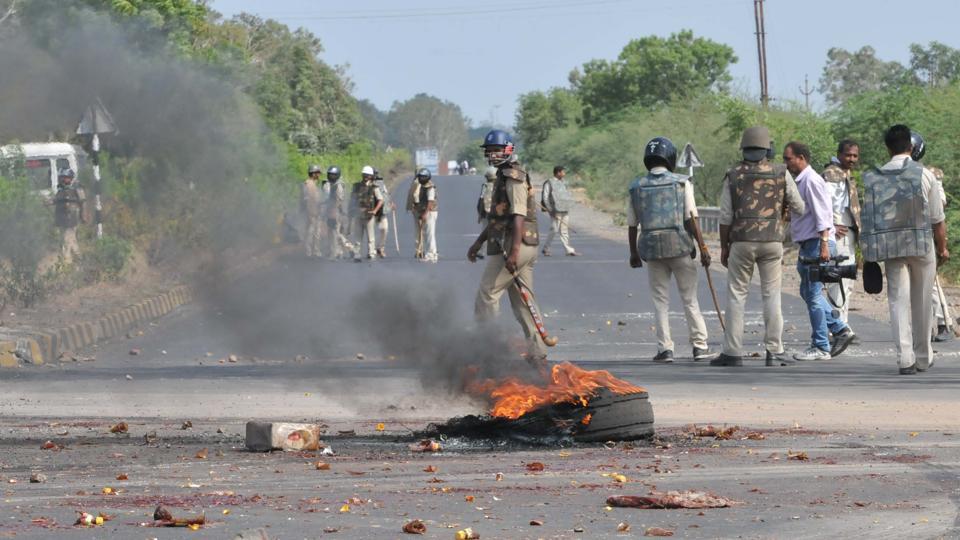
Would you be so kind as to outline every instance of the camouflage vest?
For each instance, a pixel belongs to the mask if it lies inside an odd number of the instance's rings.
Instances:
[[[433,183],[428,181],[426,184],[420,184],[417,190],[417,194],[414,203],[414,208],[417,213],[422,213],[428,210],[438,210],[438,194]],[[434,203],[433,208],[430,208],[428,197],[430,189],[434,189]]]
[[[669,172],[662,174],[650,174],[634,180],[629,190],[631,204],[635,215],[640,223],[641,233],[638,243],[640,257],[644,260],[657,260],[689,255],[694,246],[693,240],[684,228],[684,220],[686,213],[684,193],[687,177]]]
[[[356,206],[362,213],[361,217],[370,217],[364,214],[376,207],[376,198],[375,194],[377,188],[374,182],[367,184],[361,181],[354,185],[353,190]]]
[[[77,186],[66,187],[61,186],[53,197],[55,226],[62,228],[68,228],[75,227],[79,224],[80,212],[80,206],[83,199]]]
[[[858,230],[861,228],[860,217],[861,214],[859,200],[859,195],[855,179],[847,174],[839,165],[831,162],[823,171],[822,176],[826,182],[841,183],[845,183],[849,199],[849,210],[854,222],[853,226]],[[835,215],[835,220],[839,217]]]
[[[759,162],[743,161],[727,173],[733,212],[733,220],[730,226],[729,237],[731,241],[768,242],[782,242],[784,238],[784,203],[786,192],[786,170],[783,164],[771,164],[765,159]]]
[[[861,218],[863,228],[860,237],[863,256],[866,261],[883,261],[894,258],[926,255],[932,248],[933,242],[928,203],[923,194],[922,177],[923,167],[912,160],[906,160],[903,168],[898,170],[882,170],[874,168],[864,173],[864,201]]]
[[[514,162],[499,169],[494,183],[490,217],[495,231],[503,234],[503,246],[506,247],[512,237],[513,225],[513,213],[509,199],[508,190],[512,182],[524,182],[527,189],[527,211],[524,217],[524,229],[522,233],[522,242],[527,245],[537,246],[539,242],[539,237],[536,214],[537,210],[536,202],[527,173]]]

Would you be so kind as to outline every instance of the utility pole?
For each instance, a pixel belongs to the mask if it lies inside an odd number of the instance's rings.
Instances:
[[[769,100],[766,57],[765,34],[763,4],[764,0],[754,0],[754,8],[758,58],[761,93],[761,102],[764,109],[768,109]]]
[[[805,98],[805,105],[807,112],[810,112],[810,95],[815,91],[809,87],[808,77],[805,73],[804,83],[804,87],[800,89],[801,94],[803,94]]]

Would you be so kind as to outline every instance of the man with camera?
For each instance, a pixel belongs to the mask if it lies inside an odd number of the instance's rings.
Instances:
[[[793,356],[797,361],[824,360],[841,354],[854,338],[854,333],[836,314],[823,295],[823,280],[840,273],[840,269],[831,267],[825,263],[838,263],[834,235],[833,202],[824,180],[809,164],[811,157],[809,147],[796,141],[786,144],[783,155],[784,162],[788,170],[795,178],[798,190],[805,204],[805,212],[791,221],[791,233],[793,241],[799,245],[799,256],[797,267],[801,279],[800,293],[807,306],[812,329],[811,346],[806,350]],[[831,348],[828,330],[835,338]]]
[[[894,125],[885,132],[884,141],[891,159],[880,169],[873,168],[864,173],[864,204],[862,216],[861,248],[864,259],[865,290],[877,293],[881,284],[865,278],[870,276],[879,280],[879,262],[883,262],[887,276],[887,292],[893,337],[898,355],[899,374],[910,375],[928,370],[934,363],[929,335],[932,314],[931,297],[937,266],[949,259],[943,203],[936,190],[936,179],[932,172],[910,158],[912,148],[910,128],[904,125]]]

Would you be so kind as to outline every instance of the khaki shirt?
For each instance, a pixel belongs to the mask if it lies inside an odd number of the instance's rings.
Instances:
[[[507,180],[507,195],[512,215],[520,215],[526,217],[528,210],[527,202],[530,189],[526,182]]]

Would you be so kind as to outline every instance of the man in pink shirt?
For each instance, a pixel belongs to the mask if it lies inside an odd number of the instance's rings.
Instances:
[[[799,245],[799,256],[797,268],[801,278],[800,293],[807,306],[812,328],[811,345],[807,350],[793,356],[797,360],[825,360],[842,353],[854,338],[854,333],[838,316],[822,294],[823,282],[810,280],[810,268],[818,264],[803,261],[828,262],[836,253],[832,198],[822,177],[809,165],[811,157],[809,147],[799,142],[790,142],[785,147],[783,157],[788,170],[795,178],[798,190],[805,205],[805,212],[791,221],[791,234],[793,241]],[[831,332],[835,338],[832,348],[829,338]]]

